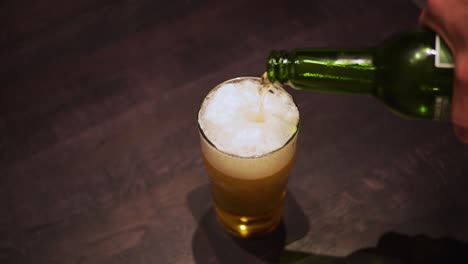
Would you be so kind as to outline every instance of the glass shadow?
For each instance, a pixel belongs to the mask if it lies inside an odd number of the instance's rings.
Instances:
[[[192,249],[194,258],[197,263],[256,263],[269,262],[278,263],[286,245],[305,236],[309,230],[309,221],[289,190],[284,202],[281,224],[274,231],[261,237],[245,239],[235,237],[225,232],[217,221],[212,203],[209,185],[207,184],[192,190],[187,197],[187,202],[192,214],[199,224],[192,239]]]

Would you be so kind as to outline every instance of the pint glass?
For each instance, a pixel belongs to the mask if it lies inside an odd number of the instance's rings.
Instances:
[[[261,155],[247,156],[227,152],[218,148],[207,135],[200,123],[203,107],[203,103],[199,113],[199,129],[203,159],[208,173],[216,216],[224,229],[235,236],[246,237],[258,236],[272,231],[277,227],[281,219],[282,206],[286,193],[289,172],[295,158],[299,121],[299,117],[292,123],[293,127],[289,129],[289,135],[279,147]],[[204,103],[220,87],[226,84],[239,83],[247,79],[260,83],[260,78],[250,77],[242,77],[226,81],[215,87],[206,97]],[[277,88],[279,92],[284,92],[297,110],[291,96],[284,91],[281,87]],[[236,124],[228,121],[225,126],[231,126],[235,129]],[[266,112],[266,118],[270,118]],[[231,139],[235,145],[235,140]]]

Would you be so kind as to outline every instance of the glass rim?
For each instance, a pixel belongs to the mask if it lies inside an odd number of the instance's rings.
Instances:
[[[201,109],[207,97],[218,89],[223,85],[227,83],[248,79],[253,79],[258,80],[262,79],[259,77],[244,76],[242,77],[236,77],[225,81],[217,85],[209,91],[207,95],[203,99],[203,100],[198,109],[197,114],[197,123],[199,132],[202,136],[205,141],[216,150],[224,154],[235,158],[242,159],[256,159],[266,157],[275,153],[285,148],[295,137],[298,133],[300,125],[300,113],[299,115],[299,119],[296,125],[296,129],[295,131],[282,146],[265,154],[249,156],[241,156],[221,150],[207,137],[200,125],[200,121],[199,117]],[[293,97],[288,93],[287,93],[291,98],[297,109],[297,105]],[[273,85],[279,85],[274,83]],[[281,88],[284,89],[282,86],[281,84]]]

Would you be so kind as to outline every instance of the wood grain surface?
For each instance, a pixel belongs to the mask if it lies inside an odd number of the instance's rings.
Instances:
[[[410,0],[376,1],[357,0],[303,1],[126,0],[74,1],[42,0],[3,0],[0,4],[0,263],[252,263],[277,262],[284,249],[339,259],[363,248],[375,246],[382,234],[393,231],[408,235],[423,234],[433,238],[446,237],[468,242],[468,148],[457,141],[449,123],[405,120],[395,116],[372,97],[291,91],[299,107],[301,118],[298,156],[292,172],[282,227],[269,238],[251,241],[238,241],[219,231],[214,221],[205,172],[200,155],[196,113],[202,99],[212,87],[225,80],[240,76],[258,76],[264,72],[265,59],[271,49],[291,49],[295,47],[366,47],[376,45],[394,33],[416,26],[419,10]]]

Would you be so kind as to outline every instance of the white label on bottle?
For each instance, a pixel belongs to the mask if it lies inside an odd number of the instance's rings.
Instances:
[[[435,47],[436,52],[435,61],[435,67],[440,68],[454,68],[454,65],[452,57],[450,50],[444,41],[437,35],[436,34]]]
[[[451,115],[450,116],[451,111],[450,102],[449,98],[445,96],[436,96],[434,110],[434,120],[441,121],[449,120]]]

